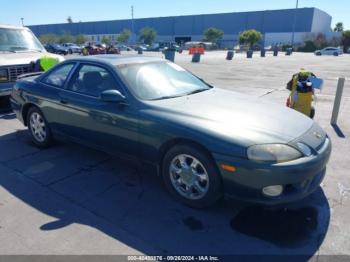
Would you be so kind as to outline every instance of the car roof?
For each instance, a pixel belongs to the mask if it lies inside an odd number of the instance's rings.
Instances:
[[[66,60],[66,61],[70,61],[89,62],[99,62],[111,64],[115,66],[120,65],[126,64],[145,63],[150,62],[165,61],[165,60],[161,58],[144,56],[136,55],[110,55],[106,54],[108,55],[97,55],[85,57],[83,57],[71,59]]]

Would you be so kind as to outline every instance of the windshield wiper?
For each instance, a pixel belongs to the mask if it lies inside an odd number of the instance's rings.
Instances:
[[[163,96],[158,98],[152,99],[150,99],[155,101],[156,100],[161,100],[175,98],[184,96],[184,94],[180,94],[182,95],[175,95]]]
[[[190,95],[202,92],[209,90],[211,88],[206,88],[208,89],[197,89],[188,93],[184,94],[186,95]]]
[[[186,96],[202,92],[206,91],[212,88],[208,88],[206,89],[197,89],[195,90],[184,94],[176,95],[163,96],[158,98],[152,99],[150,100],[159,100],[168,99],[180,97]]]

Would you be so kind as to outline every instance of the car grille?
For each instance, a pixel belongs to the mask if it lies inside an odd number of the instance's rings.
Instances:
[[[13,82],[17,80],[18,76],[22,75],[23,74],[30,73],[30,65],[17,65],[19,66],[15,66],[9,67],[9,78],[10,82]]]

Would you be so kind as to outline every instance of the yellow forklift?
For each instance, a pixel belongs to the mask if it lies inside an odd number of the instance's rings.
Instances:
[[[294,109],[299,112],[304,114],[309,117],[313,119],[315,115],[315,110],[314,103],[316,100],[315,89],[322,89],[323,81],[322,79],[316,77],[312,72],[308,72],[303,69],[298,73],[294,74],[292,78],[287,85],[287,89],[291,92],[287,100],[287,106]]]

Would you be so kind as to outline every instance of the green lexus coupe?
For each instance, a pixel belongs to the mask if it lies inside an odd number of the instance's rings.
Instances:
[[[129,157],[152,164],[157,167],[158,175],[163,179],[165,187],[175,198],[192,207],[201,208],[211,205],[224,196],[262,204],[281,204],[302,199],[318,188],[326,173],[326,165],[331,153],[331,142],[328,136],[315,122],[303,115],[286,107],[262,101],[260,99],[213,87],[181,67],[163,59],[140,56],[101,55],[92,57],[71,59],[61,63],[42,75],[22,77],[14,86],[11,97],[12,106],[18,118],[28,129],[34,143],[40,147],[49,147],[54,139],[70,140],[113,154]]]

